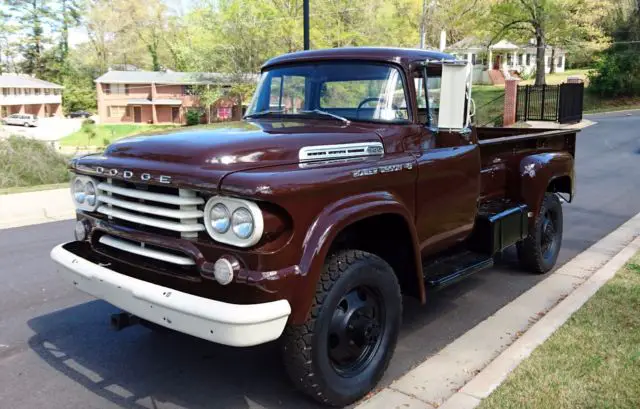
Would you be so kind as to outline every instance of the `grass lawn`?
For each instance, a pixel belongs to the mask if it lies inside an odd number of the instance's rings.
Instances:
[[[138,124],[99,124],[95,126],[96,136],[90,139],[84,128],[79,130],[66,136],[60,140],[60,144],[64,146],[105,146],[116,140],[124,137],[131,136],[150,131],[168,129],[177,127],[174,125],[160,125]]]
[[[474,123],[480,126],[484,126],[490,123],[500,126],[502,123],[504,107],[504,86],[480,85],[474,85],[472,89],[472,97],[476,106],[476,113]]]
[[[567,78],[571,76],[575,77],[579,77],[586,81],[587,77],[587,73],[591,70],[587,69],[569,69],[562,73],[546,74],[546,83],[549,85],[555,85],[560,84],[566,82]],[[522,81],[518,84],[523,85],[533,85],[535,81],[535,78],[530,78],[532,79]]]
[[[610,281],[604,286],[554,334],[512,373],[503,384],[479,405],[480,409],[550,409],[592,408],[597,409],[640,409],[640,252]]]

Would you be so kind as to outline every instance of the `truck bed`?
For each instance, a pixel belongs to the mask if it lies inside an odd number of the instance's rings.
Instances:
[[[565,152],[575,157],[575,145],[577,130],[568,130],[529,128],[476,128],[476,133],[481,155],[481,186],[480,203],[496,200],[509,199],[517,201],[520,197],[520,192],[522,172],[520,166],[523,159],[529,155]]]

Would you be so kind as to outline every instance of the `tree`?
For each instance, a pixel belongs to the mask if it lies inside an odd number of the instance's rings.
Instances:
[[[600,21],[593,16],[603,16],[596,13],[612,2],[609,0],[498,0],[492,7],[488,18],[493,28],[494,35],[493,40],[500,38],[507,32],[512,34],[523,40],[527,40],[531,37],[535,38],[536,50],[536,85],[541,85],[545,83],[545,60],[547,44],[552,44],[551,54],[555,56],[555,47],[594,40],[602,38],[602,32],[599,28]]]
[[[45,68],[42,62],[42,55],[44,51],[44,45],[48,42],[45,35],[44,27],[50,26],[51,20],[51,11],[48,0],[6,0],[10,11],[18,22],[19,31],[23,35],[23,39],[21,43],[21,49],[23,60],[21,64],[22,69],[25,73],[35,75],[39,77],[43,74]]]
[[[78,26],[81,21],[82,8],[80,2],[77,0],[60,0],[60,17],[61,23],[60,46],[60,50],[63,61],[66,60],[69,50],[69,29]]]
[[[201,85],[196,88],[196,93],[200,100],[200,104],[205,106],[207,110],[207,123],[211,124],[212,111],[212,107],[223,95],[223,91],[217,86],[205,85]]]
[[[591,81],[590,90],[604,97],[640,96],[640,0],[629,0],[620,3],[616,11],[611,30],[614,41],[608,49],[603,52],[594,72],[590,76]]]
[[[122,17],[127,19],[127,23],[126,31],[134,34],[145,46],[151,58],[152,71],[159,71],[163,68],[160,62],[160,56],[161,44],[164,43],[164,37],[166,29],[165,21],[167,16],[167,6],[160,0],[133,1],[125,0],[119,3],[124,11]]]

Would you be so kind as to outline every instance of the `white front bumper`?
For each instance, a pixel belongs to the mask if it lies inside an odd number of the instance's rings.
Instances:
[[[51,250],[51,258],[63,267],[59,272],[79,289],[96,297],[104,300],[136,316],[177,331],[222,344],[234,346],[252,346],[277,339],[283,331],[291,311],[288,301],[282,300],[266,303],[246,305],[231,304],[196,296],[157,285],[130,277],[93,263],[64,249],[62,244]]]

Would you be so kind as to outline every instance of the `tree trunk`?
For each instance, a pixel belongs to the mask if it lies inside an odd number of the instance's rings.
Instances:
[[[536,27],[536,72],[535,85],[545,85],[545,56],[546,46],[544,40],[544,35],[543,31],[541,27]]]
[[[552,74],[556,72],[556,68],[555,59],[556,48],[554,47],[552,47],[551,55],[550,74]]]

